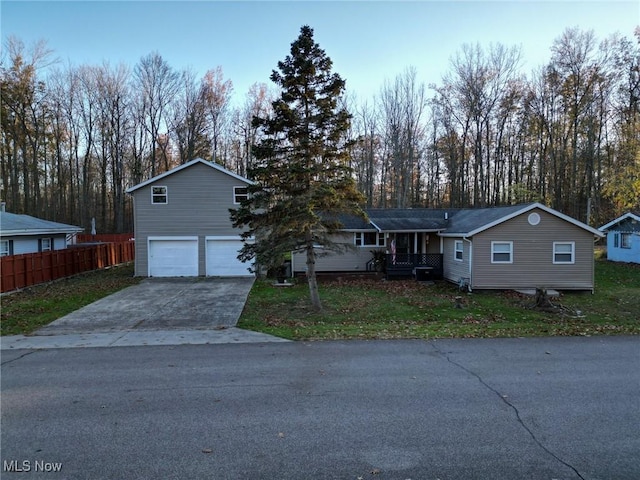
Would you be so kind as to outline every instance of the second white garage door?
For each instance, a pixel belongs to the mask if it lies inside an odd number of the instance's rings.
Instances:
[[[197,237],[150,237],[148,243],[148,255],[149,277],[155,277],[198,276],[198,242]]]
[[[248,271],[250,264],[242,262],[237,259],[239,251],[243,247],[243,242],[237,237],[207,237],[206,242],[206,274],[209,276],[247,276],[254,275]]]

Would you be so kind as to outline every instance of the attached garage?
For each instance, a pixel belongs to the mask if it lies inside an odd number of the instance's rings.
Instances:
[[[149,237],[148,242],[148,264],[149,270],[148,275],[151,277],[183,277],[198,276],[198,237]]]
[[[221,236],[217,237],[206,237],[206,276],[248,276],[253,275],[248,269],[251,265],[248,263],[242,262],[237,258],[239,251],[243,246],[243,242],[236,236]]]

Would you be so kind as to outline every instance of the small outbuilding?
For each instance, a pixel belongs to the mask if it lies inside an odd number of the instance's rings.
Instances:
[[[640,212],[629,212],[600,227],[599,230],[607,235],[607,259],[611,261],[633,263],[640,264]]]

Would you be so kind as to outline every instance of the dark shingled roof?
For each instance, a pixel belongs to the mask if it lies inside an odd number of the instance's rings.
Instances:
[[[369,223],[356,216],[339,216],[343,230],[351,231],[366,230],[372,231],[378,229],[383,232],[438,232],[443,236],[457,236],[473,235],[510,219],[520,214],[539,208],[548,212],[589,231],[600,237],[605,236],[593,228],[539,203],[530,203],[508,206],[481,208],[447,209],[410,208],[400,209],[365,209],[371,223]]]
[[[446,234],[464,234],[470,232],[522,210],[532,204],[518,204],[520,205],[497,207],[484,208],[462,209],[458,211],[450,217],[450,222],[446,229]]]
[[[339,216],[344,230],[369,230],[378,229],[385,232],[416,231],[442,231],[448,234],[466,234],[525,208],[532,204],[521,204],[513,206],[482,208],[454,209],[407,208],[403,209],[390,208],[386,209],[365,209],[371,223],[367,223],[357,216]]]
[[[367,213],[372,223],[382,231],[434,231],[446,229],[447,224],[447,220],[445,220],[445,213],[452,214],[453,210],[415,208],[417,209],[368,209]]]

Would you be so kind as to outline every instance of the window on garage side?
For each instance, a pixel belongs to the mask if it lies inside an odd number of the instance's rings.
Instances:
[[[513,242],[509,241],[491,241],[491,263],[498,264],[508,264],[513,263]]]
[[[575,261],[575,242],[553,242],[553,264],[573,264]]]
[[[239,204],[244,201],[248,200],[248,190],[246,186],[235,186],[234,189],[234,204]]]
[[[369,247],[379,247],[384,246],[385,242],[383,233],[373,232],[355,232],[354,242],[356,246]]]
[[[166,186],[153,186],[151,190],[152,200],[152,204],[168,204],[168,190]]]

